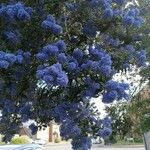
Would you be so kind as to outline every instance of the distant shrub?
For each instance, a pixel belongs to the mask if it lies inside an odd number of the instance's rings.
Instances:
[[[25,136],[21,136],[19,137],[15,137],[11,140],[11,144],[26,144],[30,143],[30,141],[29,137]]]

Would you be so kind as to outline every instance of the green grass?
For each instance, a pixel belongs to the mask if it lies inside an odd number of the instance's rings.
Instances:
[[[120,145],[138,145],[139,143],[139,145],[144,143],[142,142],[135,142],[137,141],[133,142],[130,142],[122,140],[123,141],[117,141],[117,143],[115,144]]]

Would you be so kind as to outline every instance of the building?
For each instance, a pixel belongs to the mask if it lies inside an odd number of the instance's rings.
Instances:
[[[57,123],[52,122],[48,125],[50,126],[48,127],[43,130],[39,130],[36,135],[33,136],[30,131],[30,129],[26,126],[21,127],[19,134],[20,136],[25,135],[26,135],[32,139],[35,140],[35,139],[39,139],[43,140],[47,142],[57,142],[54,140],[61,140],[59,129],[59,125],[55,124]]]

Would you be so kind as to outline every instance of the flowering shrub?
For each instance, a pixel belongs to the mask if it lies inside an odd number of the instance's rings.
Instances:
[[[2,0],[0,6],[0,49],[0,107],[2,114],[0,122],[1,126],[0,133],[4,135],[3,141],[10,141],[13,135],[19,131],[20,125],[30,119],[35,120],[36,124],[31,124],[30,127],[32,134],[36,134],[38,128],[43,128],[48,126],[50,121],[53,120],[60,125],[60,132],[62,137],[66,139],[72,139],[72,148],[75,150],[87,150],[91,148],[91,136],[99,136],[103,137],[111,135],[111,122],[110,118],[99,119],[99,114],[95,108],[94,104],[90,102],[90,98],[103,95],[103,103],[111,103],[116,100],[129,99],[126,91],[129,87],[125,84],[116,82],[111,79],[113,75],[120,70],[129,68],[131,63],[140,67],[145,66],[146,58],[146,53],[140,49],[140,42],[135,40],[135,35],[138,36],[138,29],[142,26],[143,20],[140,16],[140,11],[134,7],[124,7],[129,0],[81,0],[72,2],[65,0],[54,0],[48,1],[44,0],[19,2]]]

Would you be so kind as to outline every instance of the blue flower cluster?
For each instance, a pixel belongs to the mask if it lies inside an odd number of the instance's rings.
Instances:
[[[51,44],[49,44],[44,47],[43,48],[36,56],[38,60],[42,61],[46,61],[50,59],[52,57],[58,57],[58,61],[60,58],[60,61],[64,61],[61,59],[64,59],[65,55],[64,53],[61,53],[62,52],[66,49],[66,45],[63,40],[59,40],[58,42]],[[60,52],[60,55],[57,54],[59,54]]]
[[[66,87],[67,86],[69,81],[68,78],[68,77],[65,71],[62,71],[62,65],[59,63],[55,63],[57,64],[54,64],[51,66],[39,68],[37,71],[37,75],[36,73],[37,78],[42,80],[46,82],[46,84],[51,85],[57,86],[58,85],[64,87]]]
[[[105,76],[109,76],[112,72],[112,63],[111,56],[105,52],[105,50],[100,47],[95,47],[97,48],[90,47],[89,50],[90,59],[85,63],[84,63],[80,66],[84,69],[82,70],[89,69],[90,69],[97,73],[101,74]]]
[[[102,126],[104,127],[111,128],[112,120],[109,116],[106,116],[102,121]]]
[[[30,103],[26,103],[20,108],[19,113],[21,117],[21,121],[23,122],[27,122],[29,119],[31,115],[31,111],[32,105]]]
[[[101,137],[105,139],[107,137],[111,135],[112,131],[112,129],[110,128],[105,128],[104,126],[104,128],[100,130],[99,135]]]
[[[129,26],[138,27],[138,28],[142,26],[140,25],[142,25],[144,21],[142,17],[140,17],[139,10],[136,8],[131,8],[133,9],[128,9],[123,15],[122,21],[125,26]]]
[[[112,19],[114,15],[113,9],[111,8],[106,8],[103,12],[103,18],[106,19]]]
[[[43,61],[47,60],[51,57],[53,57],[57,56],[59,51],[57,46],[55,46],[50,44],[46,46],[45,46],[40,53],[37,54],[37,59],[41,61]]]
[[[66,139],[72,138],[80,135],[81,134],[81,130],[72,120],[68,119],[64,120],[66,121],[63,121],[62,125],[60,127],[60,135]]]
[[[134,46],[130,44],[131,45],[126,45],[124,49],[128,51],[130,53],[136,52],[135,51],[135,50]]]
[[[119,83],[115,81],[111,80],[107,82],[105,86],[106,91],[103,95],[103,97],[102,101],[105,103],[111,103],[115,100],[119,100],[125,98],[123,99],[128,99],[128,95],[126,91],[127,90],[129,89],[129,85],[124,83]]]
[[[99,136],[105,139],[106,138],[111,135],[112,131],[112,127],[111,126],[112,122],[111,118],[109,118],[108,116],[106,117],[105,118],[101,120],[102,124],[101,123],[102,127],[99,131]]]
[[[99,7],[101,8],[103,13],[102,14],[102,19],[110,20],[114,18],[114,17],[118,17],[121,18],[123,25],[126,26],[141,27],[144,21],[142,17],[140,17],[138,9],[134,7],[132,8],[126,8],[125,12],[120,9],[120,6],[122,6],[128,1],[124,0],[87,0],[91,7],[95,7],[95,8]],[[93,36],[95,36],[95,30],[97,31],[95,27],[96,25],[93,26],[93,25],[87,23],[85,30],[89,35],[89,33]],[[88,26],[93,30],[88,31]],[[115,5],[116,7],[114,7]],[[117,3],[117,6],[116,5]]]
[[[137,52],[136,59],[138,67],[140,67],[144,66],[145,68],[147,59],[146,55],[146,51],[144,50],[140,50],[142,51]]]
[[[6,69],[14,64],[20,64],[28,62],[29,63],[30,56],[31,56],[30,52],[28,52],[18,51],[16,54],[4,52],[5,51],[0,51],[0,68],[2,69]]]
[[[25,7],[23,3],[19,2],[18,3],[10,5],[3,6],[3,4],[0,8],[0,17],[2,17],[10,21],[17,21],[17,20],[25,22],[23,21],[29,21],[31,18],[33,11],[34,10],[30,7]]]
[[[41,25],[43,29],[47,30],[45,31],[50,31],[54,34],[58,35],[62,33],[63,31],[63,30],[61,26],[57,24],[55,19],[52,15],[48,15],[46,19],[43,21]]]
[[[85,84],[87,87],[85,91],[84,92],[83,96],[88,97],[93,97],[96,93],[97,90],[100,89],[100,84],[93,81],[90,77],[86,77],[85,80]]]
[[[20,123],[33,119],[36,123],[30,124],[31,133],[34,134],[37,132],[38,128],[47,127],[52,119],[60,125],[60,134],[66,139],[72,139],[72,148],[75,150],[89,150],[91,147],[91,141],[90,136],[95,134],[104,138],[110,135],[112,131],[110,118],[99,119],[99,113],[95,106],[90,102],[90,98],[99,96],[101,93],[103,96],[102,102],[106,103],[110,103],[116,100],[124,99],[128,99],[127,91],[129,88],[127,84],[121,83],[111,80],[115,69],[118,70],[122,68],[122,64],[128,68],[131,62],[138,64],[138,66],[144,66],[146,61],[146,54],[143,50],[139,51],[135,49],[136,45],[134,41],[126,41],[126,32],[119,32],[120,30],[125,31],[129,26],[138,27],[142,25],[143,20],[140,16],[139,10],[132,7],[124,8],[126,0],[87,0],[70,3],[63,3],[61,7],[63,11],[55,13],[44,18],[47,13],[47,4],[42,0],[40,5],[38,2],[33,3],[27,2],[27,4],[34,5],[35,9],[34,13],[32,8],[28,7],[19,2],[15,4],[8,5],[2,4],[0,7],[0,19],[2,19],[2,30],[0,37],[2,49],[6,49],[6,52],[0,51],[0,90],[1,94],[0,107],[2,110],[2,116],[0,120],[0,124],[6,124],[0,133],[5,135],[4,140],[7,141],[19,130]],[[30,49],[31,53],[27,51],[17,50],[19,48]],[[32,13],[36,16],[31,20]],[[57,22],[53,15],[58,17]],[[56,40],[64,38],[65,42],[63,40],[56,41]],[[80,28],[76,28],[79,23]],[[64,25],[64,34],[62,27]],[[34,22],[26,22],[30,20]],[[16,45],[11,45],[11,43]]]
[[[73,138],[72,144],[71,142],[73,150],[80,150],[78,149],[85,150],[90,150],[92,143],[91,139],[88,137],[79,136],[75,138]]]
[[[112,47],[117,47],[121,44],[121,40],[120,42],[119,38],[114,39],[112,36],[108,35],[104,35],[103,38],[104,42],[105,42],[109,45],[114,46]]]

